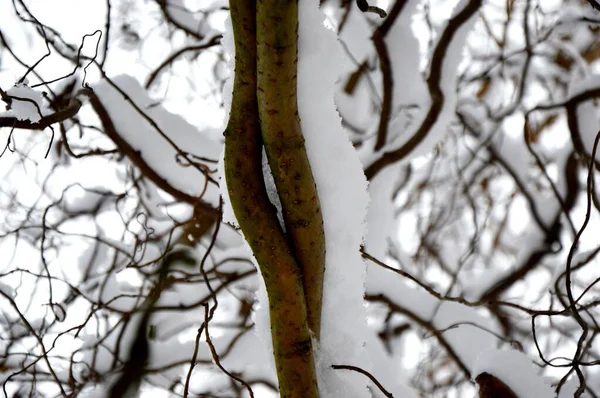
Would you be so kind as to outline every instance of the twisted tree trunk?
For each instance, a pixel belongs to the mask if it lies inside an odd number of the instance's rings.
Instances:
[[[301,268],[307,306],[309,326],[318,339],[320,326],[325,256],[325,242],[322,216],[315,183],[307,155],[298,115],[297,94],[298,0],[262,0],[257,3],[257,58],[259,117],[266,154],[283,209],[286,230],[297,260]]]
[[[296,97],[297,1],[229,0],[235,43],[235,72],[232,102],[229,121],[225,131],[225,175],[231,204],[241,229],[254,254],[264,279],[268,295],[272,338],[281,397],[318,397],[311,333],[318,336],[319,331],[324,262],[324,234],[318,199],[299,126]],[[263,139],[283,207],[287,237],[277,218],[276,210],[269,200],[264,183],[262,160]]]

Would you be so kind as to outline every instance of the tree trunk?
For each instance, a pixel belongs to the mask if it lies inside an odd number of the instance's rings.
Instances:
[[[272,338],[281,397],[316,398],[318,394],[311,336],[308,320],[302,269],[298,263],[294,250],[278,221],[275,209],[268,199],[262,172],[262,139],[259,120],[259,97],[257,93],[257,6],[255,1],[245,0],[230,0],[230,6],[235,46],[235,72],[232,102],[229,121],[225,131],[225,151],[224,162],[228,191],[232,207],[240,227],[253,252],[264,279],[268,295]],[[287,216],[286,220],[297,220],[296,214]],[[298,114],[294,107],[291,115]],[[288,148],[276,143],[278,148]],[[263,2],[260,7],[270,6]],[[274,90],[279,90],[274,82]]]
[[[257,3],[257,56],[259,117],[265,150],[278,192],[282,206],[286,230],[297,260],[301,268],[307,307],[309,326],[317,339],[319,338],[325,261],[325,242],[322,215],[315,183],[307,155],[300,126],[297,103],[297,72],[298,4],[297,0],[262,0]]]

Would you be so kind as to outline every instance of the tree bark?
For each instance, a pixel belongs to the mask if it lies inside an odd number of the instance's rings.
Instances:
[[[297,102],[298,0],[262,0],[257,2],[257,56],[259,116],[262,135],[269,164],[282,206],[286,230],[296,258],[302,270],[302,277],[307,306],[309,326],[318,340],[320,333],[321,313],[325,264],[325,242],[323,222],[317,190],[308,158],[300,125]]]
[[[277,218],[276,211],[268,199],[262,172],[262,139],[258,117],[256,43],[256,0],[229,0],[235,43],[235,71],[233,95],[229,121],[225,131],[225,149],[224,162],[228,191],[232,207],[240,227],[253,252],[262,274],[268,294],[272,339],[281,397],[314,398],[319,396],[317,386],[311,336],[307,320],[307,312],[301,271],[287,238]]]

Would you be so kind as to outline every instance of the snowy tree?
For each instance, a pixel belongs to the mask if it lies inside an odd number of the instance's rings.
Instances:
[[[596,187],[600,122],[600,4],[593,0],[58,0],[0,1],[0,130],[3,145],[0,158],[0,370],[3,396],[122,397],[146,396],[221,397],[595,397],[600,394],[598,305],[600,201]]]

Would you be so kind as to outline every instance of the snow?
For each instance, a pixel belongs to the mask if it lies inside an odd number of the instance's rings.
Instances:
[[[204,21],[194,16],[192,12],[185,7],[183,0],[167,0],[165,9],[168,15],[177,25],[190,32],[194,32],[202,36],[206,34],[207,27]]]
[[[137,287],[127,281],[120,280],[117,272],[113,272],[108,276],[106,277],[106,281],[102,290],[99,295],[100,302],[109,304],[110,308],[123,312],[127,312],[138,305],[141,299],[133,294],[137,289]]]
[[[56,319],[59,323],[64,321],[66,317],[66,313],[64,308],[62,305],[55,303],[51,303],[51,308],[54,314]]]
[[[369,191],[371,199],[371,203],[368,210],[368,232],[365,247],[367,252],[377,258],[383,258],[387,255],[388,239],[395,235],[395,231],[397,226],[397,221],[394,216],[394,205],[392,200],[393,192],[396,186],[392,183],[398,174],[398,167],[388,167],[378,174],[369,184]]]
[[[516,395],[520,398],[537,398],[554,397],[554,391],[546,381],[534,369],[531,360],[523,353],[513,350],[488,349],[480,353],[474,368],[473,377],[485,372],[498,378],[511,388]]]
[[[110,115],[118,134],[130,145],[139,152],[144,161],[157,173],[178,190],[192,196],[199,197],[215,206],[218,202],[219,192],[215,185],[207,181],[207,177],[201,170],[204,165],[209,167],[211,172],[215,169],[221,146],[209,139],[181,117],[167,111],[150,98],[137,80],[127,75],[119,75],[112,80],[142,111],[156,123],[160,131],[154,127],[131,105],[123,100],[123,96],[105,80],[93,87],[94,91]],[[206,158],[215,162],[198,161],[202,164],[196,168],[179,154],[184,150],[190,159]]]
[[[369,396],[369,380],[359,373],[331,369],[331,365],[353,365],[369,371],[376,370],[376,375],[389,391],[404,397],[413,396],[378,342],[373,337],[368,329],[363,298],[366,268],[359,251],[365,235],[366,210],[369,200],[362,164],[341,124],[341,120],[333,100],[336,83],[344,65],[339,62],[344,56],[334,33],[324,26],[325,15],[318,10],[318,0],[299,2],[298,98],[299,115],[308,155],[319,195],[324,222],[327,254],[326,258],[321,339],[316,351],[319,387],[322,395],[328,397]],[[273,370],[274,366],[266,290],[261,279],[257,292],[258,306],[253,316],[257,336],[267,350],[267,367]],[[235,223],[222,178],[221,190],[224,200],[224,221]],[[228,21],[228,29],[224,36],[224,46],[230,55],[229,67],[232,71],[233,45]],[[232,88],[230,79],[225,83],[224,94],[225,108],[229,109]],[[218,167],[222,174],[222,158]],[[265,179],[269,187],[269,175]]]
[[[365,164],[373,162],[381,153],[393,151],[408,142],[420,126],[431,104],[424,76],[419,71],[419,51],[415,33],[410,27],[414,18],[419,2],[415,0],[408,2],[388,36],[394,40],[387,45],[392,61],[395,85],[394,94],[393,110],[396,114],[395,119],[391,120],[388,141],[380,151],[363,153],[362,159]],[[463,60],[463,54],[467,37],[476,22],[478,13],[474,13],[455,33],[452,38],[442,61],[442,70],[439,84],[444,96],[443,107],[436,121],[429,130],[426,136],[413,150],[410,155],[403,158],[398,164],[404,164],[417,157],[428,154],[445,136],[449,124],[454,118],[457,102],[457,92],[456,88],[460,65]],[[460,1],[454,9],[453,15],[460,13],[467,5],[467,1]],[[392,129],[405,129],[399,134]],[[430,59],[429,69],[435,66]],[[438,35],[438,39],[443,33],[443,29]],[[407,116],[407,108],[412,109]],[[406,54],[415,54],[410,57]]]
[[[579,76],[574,76],[569,86],[568,95],[571,98],[588,91],[596,89],[600,87],[600,74],[589,74],[583,77]]]
[[[5,283],[1,282],[0,283],[0,291],[2,294],[14,299],[16,297],[16,293],[13,287]]]
[[[415,287],[413,283],[399,275],[393,273],[376,264],[371,264],[369,268],[367,284],[369,288],[369,295],[383,294],[399,306],[405,309],[419,318],[428,322],[438,330],[445,330],[443,336],[467,368],[471,368],[475,365],[477,358],[477,353],[495,346],[497,338],[486,330],[500,333],[499,329],[491,319],[485,317],[475,308],[468,307],[459,303],[439,300],[420,287]]]
[[[107,192],[104,187],[99,186],[95,187],[85,188],[78,184],[70,187],[64,192],[64,197],[63,197],[65,208],[68,212],[76,213],[93,212],[100,204],[103,199],[111,193]]]
[[[229,224],[235,228],[239,228],[239,224],[235,216],[231,203],[225,179],[224,166],[224,151],[222,151],[219,161],[218,165],[219,181],[219,192],[221,196],[223,204],[222,207],[222,221]]]
[[[401,377],[401,364],[387,356],[376,337],[366,326],[362,295],[364,291],[365,267],[357,250],[364,236],[365,209],[368,201],[361,165],[342,128],[332,100],[335,81],[342,67],[338,60],[344,57],[334,35],[322,26],[323,15],[317,11],[316,0],[301,1],[299,104],[306,141],[322,204],[327,236],[327,265],[322,343],[318,348],[319,380],[323,396],[369,396],[366,388],[370,382],[363,376],[349,371],[331,370],[330,364],[356,365],[372,372],[394,396],[411,397]],[[370,292],[382,292],[439,329],[453,327],[442,334],[475,376],[481,371],[496,374],[522,396],[548,396],[549,386],[540,378],[528,357],[515,351],[503,351],[493,348],[498,341],[493,335],[463,322],[471,322],[495,331],[498,327],[479,310],[454,303],[443,303],[400,277],[373,265],[367,280]],[[192,195],[198,195],[204,189],[206,180],[200,171],[176,163],[176,150],[150,125],[109,84],[101,83],[95,90],[106,105],[124,139],[140,152],[147,163],[177,188]],[[394,149],[419,123],[418,117],[407,125],[400,120],[399,107],[417,104],[423,112],[429,104],[423,78],[418,68],[418,45],[409,25],[420,1],[410,1],[390,35],[388,43],[396,77],[394,92],[394,118],[390,126],[390,137],[397,136],[384,150]],[[271,345],[265,290],[261,280],[258,296],[260,307],[254,318],[259,333],[246,333],[224,360],[227,368],[273,380],[273,356],[260,345]],[[179,147],[187,151],[206,151],[206,156],[214,158],[220,147],[177,116],[156,105],[131,77],[124,76],[114,79]],[[384,257],[388,237],[393,235],[396,223],[392,216],[395,207],[390,198],[400,167],[389,167],[376,176],[369,188],[373,205],[369,209],[369,236],[366,250],[378,257]],[[442,86],[446,100],[442,114],[428,138],[406,161],[412,161],[417,154],[428,152],[444,134],[455,110],[455,89],[462,48],[473,19],[456,35],[445,60]],[[158,313],[152,319],[163,326],[157,331],[160,341],[152,358],[153,366],[189,357],[190,341],[177,341],[181,336],[164,337],[182,327],[188,328],[202,313],[191,311],[182,322],[179,312]],[[522,140],[523,114],[516,113],[503,124],[503,142],[494,142],[494,147],[525,182],[529,180],[530,158]],[[99,192],[75,186],[65,192],[64,203],[66,209],[74,212],[92,210],[103,197]],[[178,284],[161,296],[161,305],[191,304],[207,292],[204,286]],[[589,102],[581,105],[578,113],[586,146],[597,131],[598,111]],[[118,278],[123,272],[109,277],[103,299],[108,300],[136,289]],[[366,106],[356,108],[351,121],[368,130],[374,112]],[[15,101],[16,105],[10,112],[32,121],[40,115],[29,102]],[[574,79],[571,94],[599,86],[592,76],[588,79]],[[548,223],[557,210],[555,202],[551,205],[536,196],[537,207],[544,209],[543,218]],[[513,263],[518,264],[526,249],[541,239],[538,233],[528,235],[520,240],[524,249]],[[178,22],[196,30],[199,22],[191,13],[182,11]],[[102,245],[93,266],[104,272],[108,248]],[[247,245],[213,255],[250,257]],[[81,268],[85,268],[95,249],[90,246],[79,258]],[[226,202],[224,220],[235,223],[227,198],[226,188],[221,190]],[[363,87],[357,103],[347,103],[348,108],[376,96]],[[124,298],[111,303],[111,307],[129,309],[133,303]],[[578,382],[572,378],[560,396],[571,396]],[[22,96],[30,95],[42,104],[40,94],[22,85]],[[231,80],[223,90],[227,109],[231,95]],[[59,304],[51,304],[58,320],[66,316]],[[231,336],[224,335],[214,338],[220,350]],[[349,24],[367,20],[353,10]],[[208,196],[215,204],[218,194],[211,184]],[[482,278],[498,277],[494,269],[486,270]],[[238,269],[249,264],[227,262],[227,267]],[[233,55],[233,47],[229,33],[224,41]],[[160,197],[154,195],[151,208],[157,210]],[[211,358],[204,345],[200,356],[204,360]],[[169,8],[183,6],[184,1],[169,2]],[[0,284],[0,290],[12,296],[9,286]],[[227,229],[232,240],[240,236],[231,229]],[[144,255],[148,258],[157,254],[149,249]],[[194,375],[200,386],[204,374]],[[484,279],[478,279],[480,288],[487,287]],[[365,52],[358,60],[371,55]],[[235,245],[227,240],[225,247]],[[111,357],[107,353],[100,362]],[[528,374],[527,380],[517,376]],[[253,283],[261,279],[251,278]]]
[[[420,1],[410,0],[406,4],[387,36],[385,41],[388,49],[394,80],[392,112],[388,135],[388,142],[395,136],[401,141],[410,138],[410,134],[421,121],[429,104],[428,91],[424,77],[420,70],[420,55],[419,42],[415,36],[413,25]],[[416,106],[420,109],[416,112],[410,112],[406,109]]]
[[[369,74],[363,74],[352,94],[348,95],[343,89],[347,82],[350,75],[355,72],[361,62],[367,61],[370,66],[376,61],[371,61],[373,46],[371,38],[373,28],[369,25],[369,21],[357,7],[351,7],[346,24],[340,33],[340,39],[345,45],[350,56],[350,60],[346,62],[339,62],[340,74],[343,78],[338,83],[339,87],[335,93],[335,102],[340,113],[349,124],[361,129],[368,129],[371,123],[376,127],[376,115],[373,111],[373,96],[378,98],[381,94],[375,91],[381,87],[375,87],[373,92],[369,83]],[[373,80],[378,81],[378,71],[373,71]],[[344,59],[349,57],[344,55]]]
[[[255,325],[255,332],[258,341],[260,341],[266,355],[266,361],[262,363],[266,368],[271,370],[274,375],[276,367],[274,358],[270,328],[270,315],[268,305],[268,297],[263,277],[259,277],[258,285],[259,284],[256,294],[257,305],[252,315],[252,319]]]
[[[459,74],[459,66],[462,60],[467,37],[471,31],[478,17],[478,13],[474,13],[455,33],[447,49],[443,62],[440,86],[444,96],[444,102],[442,110],[436,122],[431,128],[429,133],[425,139],[419,145],[415,150],[412,156],[422,155],[428,153],[445,135],[447,127],[454,117],[457,103],[457,91],[456,87]],[[453,16],[459,14],[468,4],[466,0],[461,0],[454,9]]]
[[[19,120],[28,120],[35,123],[40,121],[45,109],[43,102],[43,97],[41,92],[32,89],[25,84],[18,83],[7,91],[8,96],[13,97],[9,110],[0,115],[1,116],[12,116]],[[31,101],[20,100],[14,97],[30,99]]]
[[[366,321],[366,312],[363,302],[365,266],[358,249],[364,238],[366,211],[368,201],[367,184],[361,163],[341,124],[341,119],[333,102],[335,85],[341,69],[338,61],[343,58],[343,53],[334,33],[323,26],[325,15],[318,10],[318,0],[307,0],[299,3],[298,95],[299,114],[308,155],[318,191],[324,222],[326,242],[326,264],[320,346],[317,351],[318,379],[321,395],[329,397],[351,397],[368,396],[368,379],[357,373],[330,369],[332,365],[355,365],[369,371],[372,367],[368,351],[364,347],[368,332]]]
[[[90,387],[86,387],[80,392],[79,396],[83,398],[106,398],[106,394],[108,393],[107,388],[101,384],[97,384],[95,385]]]
[[[344,56],[334,33],[324,27],[325,16],[318,10],[318,0],[299,2],[298,104],[300,120],[309,159],[319,195],[324,222],[327,255],[324,288],[321,340],[316,350],[319,387],[322,395],[327,397],[368,396],[369,379],[358,373],[331,369],[332,364],[358,366],[366,370],[371,370],[370,350],[365,349],[366,341],[378,354],[378,361],[384,355],[380,346],[370,338],[366,320],[366,310],[363,302],[365,265],[358,250],[364,238],[366,212],[368,201],[367,184],[361,163],[343,128],[333,100],[335,87],[342,66],[339,61]],[[267,368],[274,369],[266,289],[261,279],[257,292],[258,306],[253,316],[257,336],[267,350]],[[408,390],[402,386],[397,374],[387,372],[382,376],[390,385],[384,387],[405,397],[411,396]],[[224,197],[224,221],[233,222],[233,213],[228,202],[226,189],[222,186],[221,191]],[[225,84],[224,93],[226,108],[230,105],[231,79]],[[229,28],[223,40],[230,55],[233,47]],[[265,182],[270,187],[268,174]],[[222,170],[222,159],[218,169]]]
[[[428,93],[425,78],[420,69],[420,56],[419,42],[413,27],[415,17],[418,13],[419,0],[408,0],[394,24],[387,35],[385,40],[391,64],[394,84],[392,95],[392,112],[388,128],[387,144],[379,151],[374,151],[372,147],[375,143],[374,138],[361,152],[361,160],[366,165],[372,162],[384,152],[393,150],[408,141],[420,125],[431,102]],[[429,149],[424,149],[418,153],[426,153]]]
[[[262,156],[262,166],[263,178],[265,186],[269,200],[275,207],[277,212],[277,216],[280,224],[285,233],[285,223],[283,217],[283,212],[281,203],[270,167],[268,163],[268,159],[264,148],[263,147]]]
[[[235,53],[235,49],[230,16],[225,20],[225,31],[221,42],[227,59],[227,68],[229,72],[229,78],[225,79],[222,95],[224,106],[224,115],[223,127],[224,129],[229,117],[233,92],[233,77]],[[220,177],[219,182],[219,188],[221,197],[223,202],[222,209],[222,221],[238,228],[238,224],[230,201],[225,179],[224,166],[224,149],[220,156],[218,166],[218,172]]]

